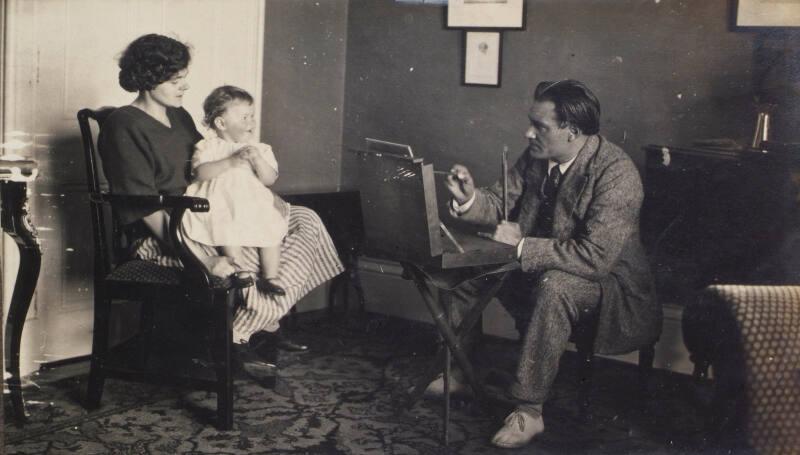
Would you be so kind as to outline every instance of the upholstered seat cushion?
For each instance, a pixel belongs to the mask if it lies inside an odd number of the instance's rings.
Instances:
[[[142,284],[166,286],[179,286],[182,280],[183,271],[179,268],[162,266],[154,262],[136,259],[125,262],[114,269],[106,278],[109,284],[115,282],[127,284]],[[231,287],[231,283],[229,279],[212,276],[212,286],[216,289],[227,289]]]

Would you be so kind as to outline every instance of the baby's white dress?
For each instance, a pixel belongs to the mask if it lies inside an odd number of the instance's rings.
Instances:
[[[237,166],[228,169],[213,179],[192,182],[184,194],[208,199],[211,209],[207,212],[185,212],[183,226],[188,236],[195,241],[212,246],[234,246],[267,247],[280,245],[288,230],[288,222],[274,206],[274,197],[272,191],[263,184],[249,166]],[[202,140],[196,144],[191,164],[193,170],[202,164],[227,158],[244,146],[251,145],[255,146],[263,159],[277,172],[278,165],[270,145],[259,143],[246,144],[230,142],[217,137]]]

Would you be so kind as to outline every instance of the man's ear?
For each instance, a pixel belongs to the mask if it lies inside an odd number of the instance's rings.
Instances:
[[[569,133],[569,141],[574,140],[578,137],[580,132],[578,128],[574,125],[570,125],[569,127],[568,125]]]
[[[224,119],[220,116],[217,116],[213,121],[213,125],[215,129],[225,130],[225,123]]]

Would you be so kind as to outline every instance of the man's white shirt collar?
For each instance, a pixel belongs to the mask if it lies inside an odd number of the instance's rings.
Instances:
[[[560,164],[555,161],[551,160],[548,160],[548,175],[554,166],[559,165],[560,169],[562,175],[566,173],[566,172],[577,157],[577,155],[568,161]]]

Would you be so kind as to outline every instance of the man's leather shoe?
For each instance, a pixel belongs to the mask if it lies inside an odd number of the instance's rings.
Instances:
[[[462,382],[455,376],[450,376],[449,385],[449,390],[452,395],[467,398],[472,397],[474,393],[472,389],[469,385]],[[444,379],[442,374],[429,383],[425,390],[424,396],[430,398],[439,398],[444,396]]]
[[[516,410],[506,417],[504,424],[492,438],[491,443],[496,446],[502,448],[519,448],[526,445],[538,434],[544,431],[544,426],[543,419],[540,415],[535,417],[523,411]]]

